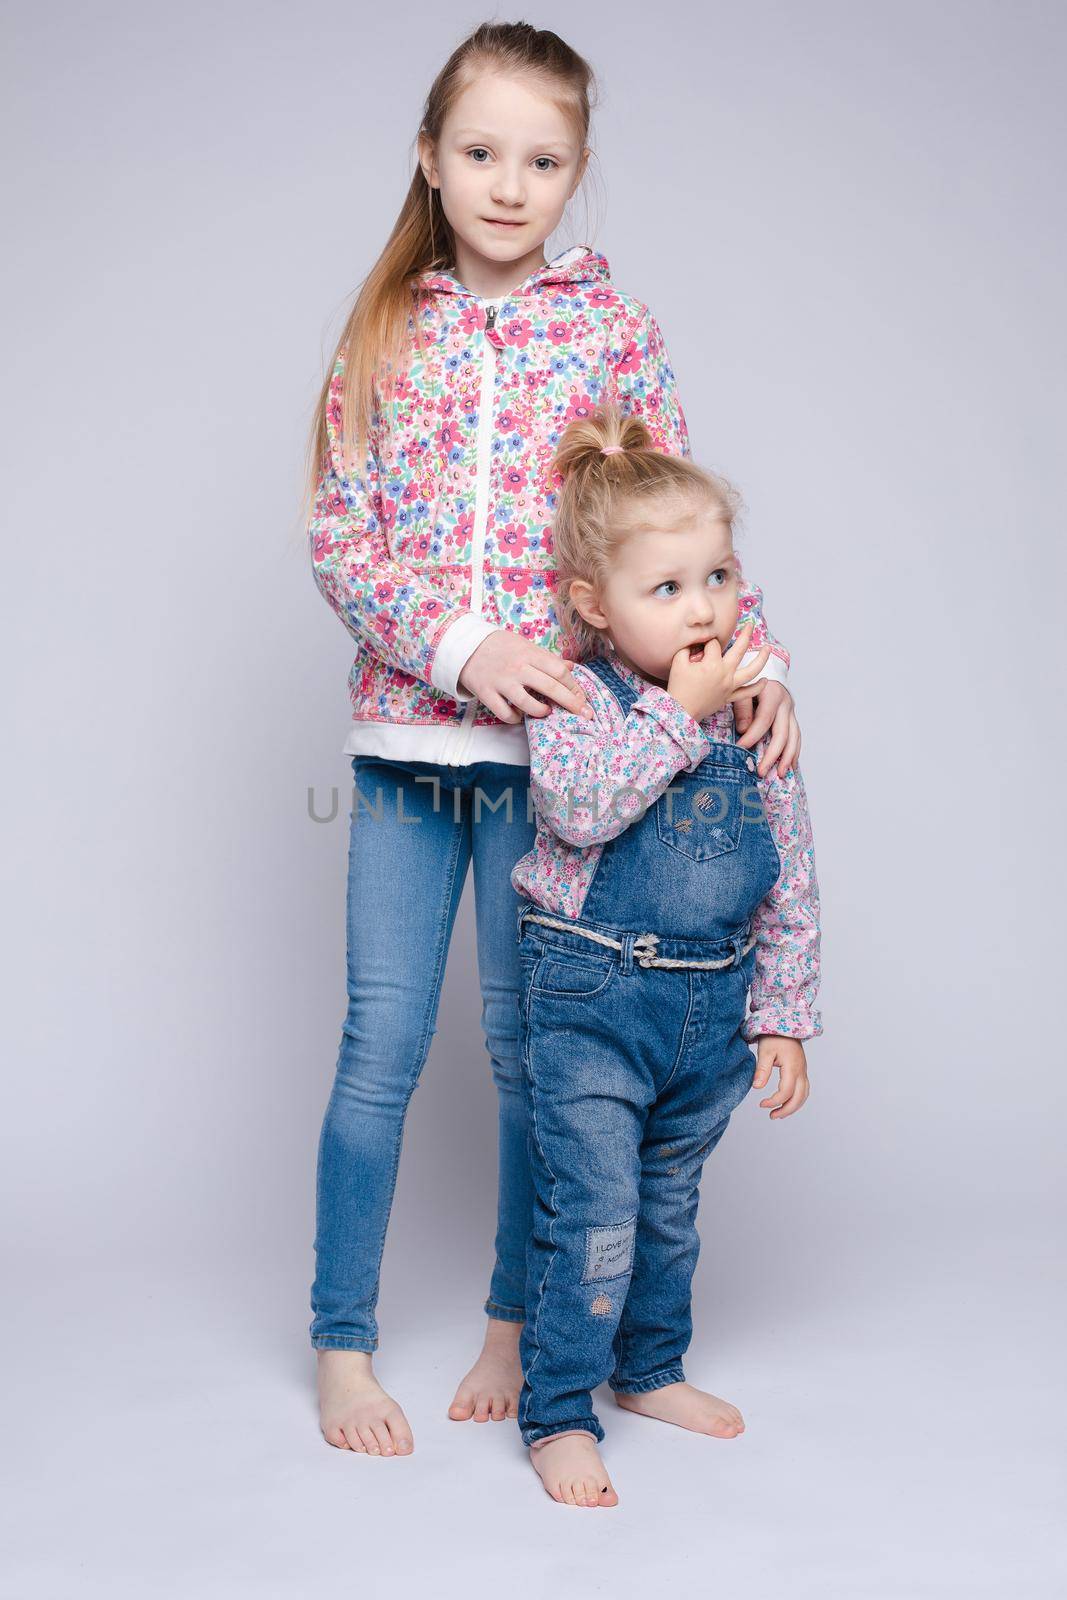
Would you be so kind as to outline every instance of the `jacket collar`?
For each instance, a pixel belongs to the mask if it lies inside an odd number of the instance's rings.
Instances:
[[[570,286],[610,282],[610,268],[604,255],[587,245],[577,245],[559,254],[538,268],[503,298],[510,299],[524,297],[546,287],[561,285]],[[435,292],[456,294],[468,298],[478,300],[486,297],[476,296],[459,281],[452,270],[441,269],[431,272],[419,273],[419,280],[424,287]]]

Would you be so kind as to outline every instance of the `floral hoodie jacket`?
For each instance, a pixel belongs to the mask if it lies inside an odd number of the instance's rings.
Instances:
[[[429,293],[419,316],[423,353],[415,350],[400,378],[387,432],[376,417],[360,476],[344,473],[340,448],[342,357],[333,373],[327,419],[329,445],[308,530],[315,581],[359,647],[349,678],[354,719],[415,725],[445,723],[458,729],[457,759],[466,728],[499,724],[492,713],[457,687],[461,668],[488,633],[505,626],[552,650],[562,643],[552,600],[555,578],[551,527],[560,481],[550,465],[561,434],[570,422],[612,398],[645,421],[658,449],[689,455],[688,435],[662,333],[647,306],[613,288],[606,258],[588,246],[577,246],[538,269],[506,296],[490,301],[470,293],[449,270],[422,274]],[[753,617],[752,650],[768,642],[773,652],[765,675],[784,679],[790,656],[764,627],[759,589],[742,581],[739,623]]]

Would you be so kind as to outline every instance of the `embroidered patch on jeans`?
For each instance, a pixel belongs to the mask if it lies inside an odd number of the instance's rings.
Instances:
[[[635,1243],[636,1218],[611,1226],[591,1227],[586,1230],[586,1245],[585,1268],[582,1279],[583,1284],[598,1280],[620,1277],[629,1273],[632,1267]]]

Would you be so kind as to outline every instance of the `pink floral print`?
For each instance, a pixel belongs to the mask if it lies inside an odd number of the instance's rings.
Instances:
[[[422,351],[413,350],[387,420],[376,416],[365,460],[357,474],[345,473],[340,448],[342,360],[332,374],[327,423],[329,445],[308,530],[313,573],[318,587],[357,643],[349,680],[354,720],[460,725],[464,708],[430,682],[434,658],[445,632],[471,609],[474,563],[481,567],[481,614],[491,625],[510,628],[548,649],[560,650],[561,638],[553,603],[555,578],[551,525],[560,483],[550,464],[568,422],[612,398],[646,421],[658,449],[688,455],[688,435],[661,329],[646,305],[612,288],[606,258],[587,246],[577,246],[539,269],[502,301],[495,326],[489,327],[484,304],[448,272],[424,273],[418,317]],[[789,654],[766,630],[759,587],[743,583],[740,606],[754,617],[753,649],[765,643],[788,666]],[[493,358],[491,447],[479,464],[482,363],[487,341]],[[484,549],[475,549],[479,490],[487,498]],[[479,705],[475,725],[497,725],[494,713]]]

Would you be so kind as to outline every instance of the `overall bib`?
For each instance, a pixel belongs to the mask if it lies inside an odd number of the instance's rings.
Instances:
[[[535,1192],[521,1353],[525,1378],[518,1417],[526,1444],[577,1428],[603,1439],[590,1392],[606,1379],[616,1391],[641,1394],[683,1380],[682,1359],[691,1337],[690,1291],[699,1245],[695,1225],[701,1169],[752,1083],[756,1058],[740,1033],[756,957],[750,927],[755,910],[777,881],[781,862],[767,823],[751,752],[718,742],[695,770],[679,772],[668,791],[604,847],[579,919],[556,917],[525,900],[517,917],[523,984],[520,1048],[530,1115],[530,1153]],[[603,681],[627,715],[638,696],[603,657],[583,664]]]

